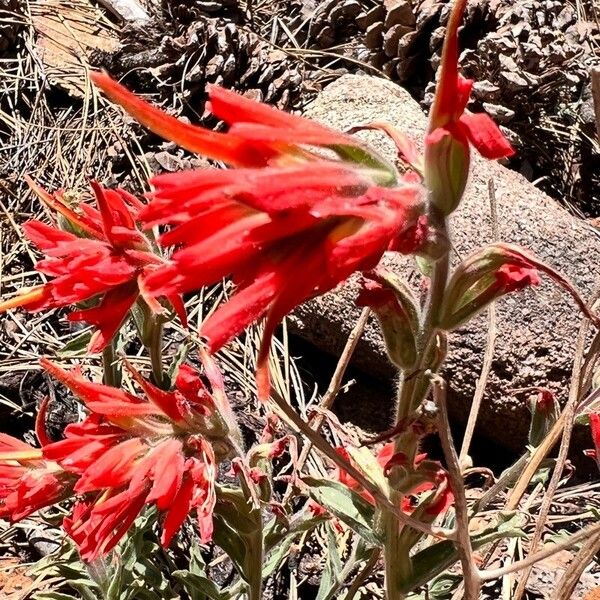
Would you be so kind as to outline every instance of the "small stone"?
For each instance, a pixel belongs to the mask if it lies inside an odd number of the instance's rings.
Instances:
[[[411,7],[411,3],[405,0],[383,0],[387,10],[387,15],[385,20],[384,27],[387,29],[395,25],[401,24],[409,27],[414,28],[416,24],[416,18]]]
[[[398,47],[401,37],[412,32],[411,28],[404,25],[398,24],[389,29],[383,36],[383,49],[386,55],[390,57],[397,56]]]
[[[384,25],[382,22],[378,22],[368,27],[365,37],[365,44],[367,47],[372,49],[379,48],[381,44],[383,29],[384,31]]]
[[[384,21],[386,13],[384,5],[377,5],[370,10],[365,12],[358,15],[356,19],[357,26],[364,31],[368,29],[368,27],[374,24],[374,23]]]

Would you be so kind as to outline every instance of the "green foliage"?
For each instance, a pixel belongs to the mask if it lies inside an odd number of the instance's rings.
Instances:
[[[369,543],[373,545],[381,545],[381,540],[374,529],[375,513],[375,508],[357,493],[339,482],[311,477],[306,477],[302,479],[307,485],[309,494],[316,502],[324,507],[332,514],[339,519]]]

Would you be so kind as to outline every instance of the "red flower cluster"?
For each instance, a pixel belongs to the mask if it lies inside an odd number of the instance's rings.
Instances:
[[[91,382],[75,371],[69,372],[42,358],[42,364],[47,371],[70,389],[85,405],[90,412],[83,422],[68,425],[61,441],[43,444],[40,450],[6,436],[0,437],[0,515],[15,521],[71,495],[79,496],[71,517],[65,519],[63,525],[78,546],[82,557],[89,561],[111,550],[129,528],[144,506],[152,504],[164,514],[161,542],[167,546],[188,514],[195,509],[202,541],[211,540],[217,464],[232,450],[229,442],[238,430],[232,422],[219,371],[207,355],[203,355],[206,374],[211,384],[210,391],[190,366],[181,366],[173,391],[161,391],[130,368],[133,376],[146,395],[142,398],[119,389]]]
[[[163,175],[151,179],[155,189],[150,205],[139,215],[148,227],[167,224],[173,227],[161,237],[161,245],[177,247],[169,264],[146,276],[144,286],[155,297],[195,290],[230,276],[237,285],[239,291],[204,323],[200,333],[207,338],[210,350],[214,352],[252,323],[266,315],[265,329],[258,367],[259,396],[267,398],[269,387],[267,364],[269,343],[275,327],[295,306],[338,285],[356,271],[373,268],[388,248],[412,253],[424,240],[427,232],[421,217],[421,186],[400,179],[381,158],[368,153],[355,139],[302,118],[289,115],[212,85],[209,89],[209,107],[213,115],[229,124],[228,133],[217,133],[182,123],[136,97],[104,74],[95,73],[92,80],[114,101],[155,132],[186,147],[239,168],[232,170],[201,170]],[[326,157],[310,150],[310,146],[325,147],[337,156]]]
[[[68,317],[70,321],[85,321],[98,327],[89,344],[89,352],[98,352],[107,345],[125,320],[130,309],[141,295],[152,310],[158,312],[164,310],[155,298],[145,294],[142,282],[143,277],[164,262],[152,249],[149,241],[136,227],[137,214],[145,206],[136,198],[123,190],[106,190],[95,182],[91,183],[98,208],[84,202],[79,205],[80,212],[75,212],[64,199],[61,192],[50,195],[30,180],[27,181],[35,193],[51,208],[67,220],[72,231],[68,231],[33,220],[24,225],[25,234],[47,256],[35,265],[38,271],[51,278],[49,282],[0,303],[0,312],[17,307],[23,307],[30,311],[62,307],[93,299],[98,301],[96,306],[70,313]],[[177,293],[165,297],[177,311],[182,321],[186,318],[182,303]]]

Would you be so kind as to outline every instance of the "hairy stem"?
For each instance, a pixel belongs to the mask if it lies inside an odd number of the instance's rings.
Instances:
[[[399,393],[396,409],[395,427],[398,428],[402,421],[416,410],[426,396],[429,385],[424,381],[428,367],[428,349],[437,334],[437,324],[444,297],[449,271],[449,256],[446,251],[434,264],[429,289],[429,293],[417,346],[419,358],[416,367],[416,371],[411,375],[404,377]],[[401,538],[402,526],[396,515],[388,512],[382,516],[385,528],[384,554],[386,583],[386,593],[388,600],[403,598],[406,585],[412,571],[412,567],[409,555],[410,548],[406,547]],[[413,457],[416,453],[417,440],[412,436],[397,435],[395,442],[394,453],[403,453],[408,457]],[[448,233],[446,219],[432,207],[430,219],[437,227],[440,237],[447,238]],[[399,507],[402,495],[392,491],[392,502]]]
[[[447,465],[448,472],[455,500],[455,505],[457,532],[458,539],[456,544],[462,567],[464,580],[465,600],[478,600],[481,587],[481,579],[476,565],[473,559],[473,549],[469,533],[469,519],[468,508],[460,465],[452,437],[446,403],[446,382],[440,377],[434,377],[434,395],[438,409],[438,430]]]

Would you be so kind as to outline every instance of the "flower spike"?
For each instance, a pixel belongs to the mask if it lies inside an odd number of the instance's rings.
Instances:
[[[468,0],[455,0],[447,26],[436,92],[430,115],[430,119],[425,152],[425,180],[433,201],[444,214],[449,214],[455,210],[461,200],[468,176],[470,161],[470,145],[474,146],[484,158],[497,159],[511,156],[515,152],[497,126],[486,113],[473,114],[466,110],[470,95],[473,81],[461,76],[458,69],[459,50],[458,43],[458,31]]]

